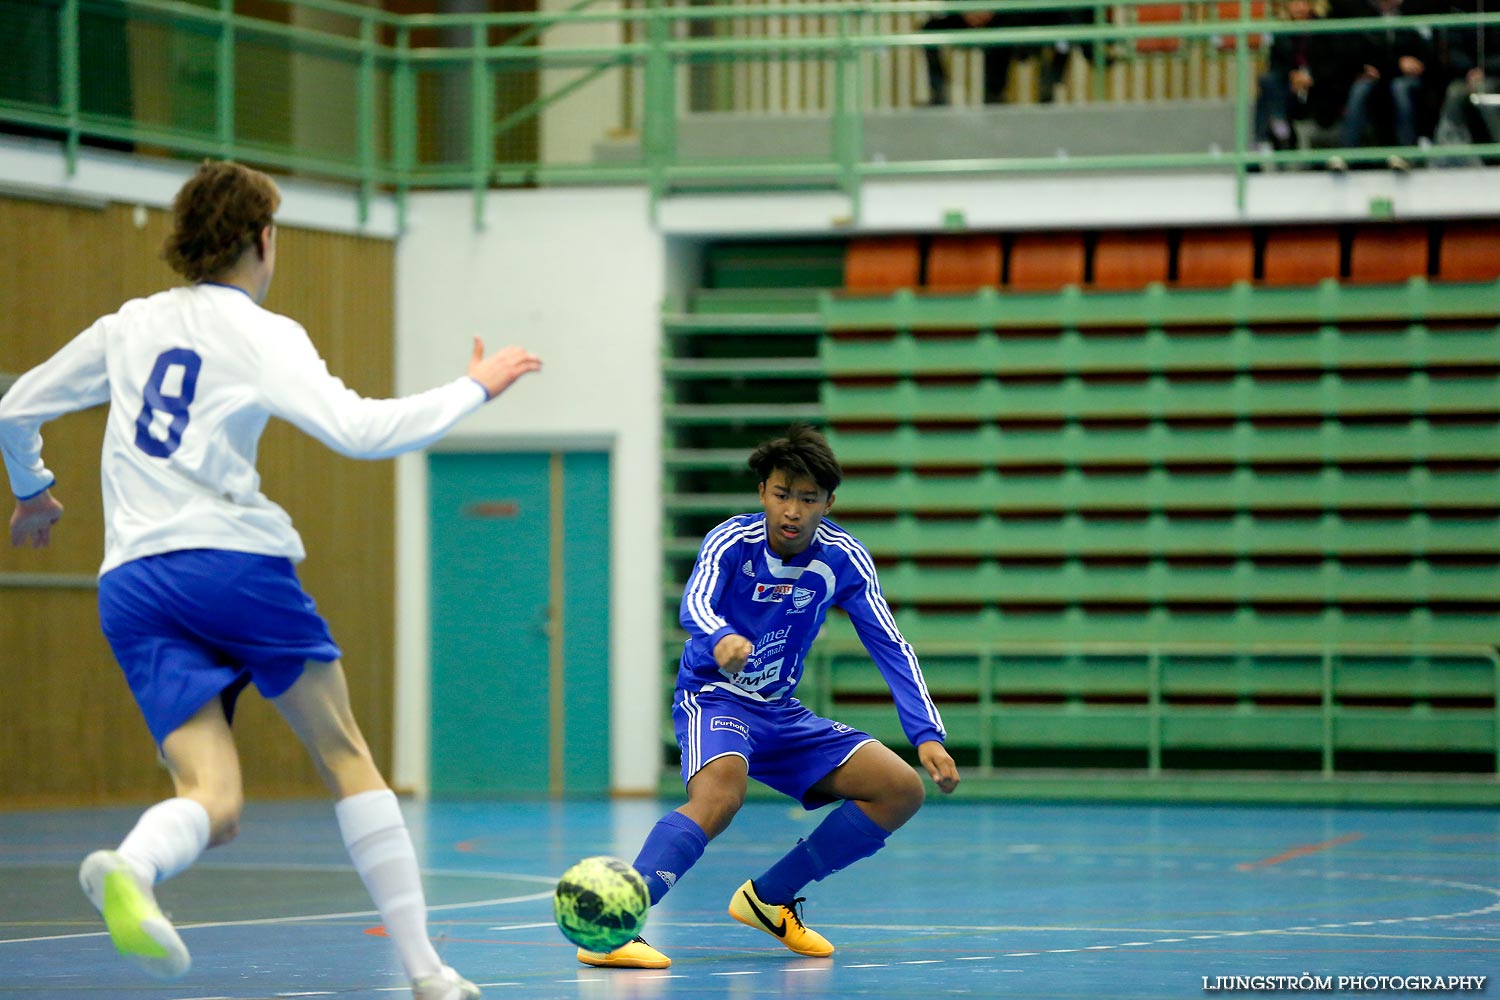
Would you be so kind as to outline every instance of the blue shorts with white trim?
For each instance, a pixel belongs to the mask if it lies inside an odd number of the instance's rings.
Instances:
[[[711,760],[733,753],[746,759],[750,777],[796,800],[807,809],[817,809],[834,798],[811,790],[814,785],[848,760],[860,746],[875,740],[865,732],[814,714],[793,697],[777,702],[760,702],[713,690],[691,691],[679,688],[674,695],[673,717],[677,741],[682,753],[681,771],[684,785]]]
[[[217,696],[231,720],[236,696],[252,681],[267,699],[281,695],[301,676],[307,660],[330,662],[342,655],[310,596],[304,592],[291,562],[283,557],[210,549],[164,553],[129,561],[104,574],[99,581],[100,624],[157,744]]]

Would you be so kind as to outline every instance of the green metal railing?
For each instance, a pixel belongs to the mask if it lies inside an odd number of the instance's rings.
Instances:
[[[1083,11],[1095,23],[943,32],[881,29],[943,10],[992,9],[987,0],[693,6],[664,0],[637,0],[623,9],[597,10],[591,0],[545,13],[404,16],[337,0],[281,0],[282,17],[274,20],[235,13],[234,0],[40,0],[0,8],[0,34],[10,66],[0,66],[0,124],[61,139],[70,172],[84,142],[101,141],[182,156],[226,156],[358,185],[365,209],[376,191],[392,191],[400,203],[412,188],[470,188],[481,223],[484,192],[493,185],[644,182],[657,197],[683,187],[809,185],[842,190],[857,204],[867,178],[1065,170],[1215,169],[1234,173],[1242,202],[1248,173],[1268,161],[1253,145],[1250,122],[1259,54],[1251,41],[1292,23],[1252,18],[1252,0],[1238,0],[1239,19],[1223,19],[1220,5],[1194,0],[1181,6],[1197,20],[1107,23],[1107,11],[1160,5],[1160,0],[1101,5],[1095,0],[1006,0],[1013,13]],[[1092,97],[1100,99],[1108,59],[1136,60],[1136,42],[1166,37],[1214,51],[1226,74],[1235,122],[1232,148],[1067,157],[880,158],[866,154],[865,140],[876,74],[895,59],[911,70],[929,45],[963,52],[981,46],[1035,47],[1063,40],[1093,46]],[[825,146],[796,156],[689,156],[680,148],[682,122],[705,113],[693,89],[706,71],[722,86],[744,68],[770,66],[819,94],[807,111],[764,109],[749,116],[811,119],[827,132]],[[1500,143],[1417,148],[1365,147],[1336,151],[1351,163],[1500,155]],[[1441,32],[1500,24],[1500,13],[1404,16],[1402,26]],[[1296,22],[1298,32],[1363,32],[1387,27],[1380,17]],[[1277,152],[1273,163],[1310,165],[1335,150]],[[596,155],[614,132],[628,132],[635,144],[612,157]],[[99,70],[101,52],[114,52],[119,71]],[[726,114],[746,117],[753,101],[743,96]],[[20,40],[41,36],[49,43],[33,47]]]

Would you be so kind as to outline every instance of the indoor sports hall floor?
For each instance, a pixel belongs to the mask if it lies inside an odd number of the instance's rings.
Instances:
[[[1409,991],[1339,990],[1338,976],[1487,976],[1483,994],[1500,996],[1500,811],[1491,810],[1001,803],[959,801],[932,802],[874,858],[809,888],[806,919],[839,946],[831,960],[801,959],[725,915],[728,897],[743,879],[758,873],[818,819],[786,804],[754,801],[651,917],[645,936],[675,959],[668,971],[596,970],[581,966],[551,923],[550,881],[576,858],[604,852],[630,857],[667,802],[406,805],[427,873],[434,935],[445,958],[496,998],[612,998],[883,997],[1126,998],[1211,996],[1220,976],[1331,976],[1335,995],[1407,995]],[[117,958],[76,885],[76,864],[89,849],[116,844],[136,813],[126,809],[0,813],[0,995],[121,1000],[295,997],[381,998],[408,995],[357,878],[348,869],[330,809],[322,803],[250,803],[239,839],[159,891],[195,957],[188,977],[167,986],[144,980]]]

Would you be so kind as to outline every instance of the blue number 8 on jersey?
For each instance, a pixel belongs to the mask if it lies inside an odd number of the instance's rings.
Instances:
[[[195,395],[197,378],[201,368],[201,357],[194,351],[184,348],[172,348],[160,354],[143,389],[143,407],[136,421],[135,445],[152,457],[166,458],[176,451],[189,421],[188,409]],[[172,415],[165,440],[159,439],[151,433],[156,410]],[[180,383],[174,395],[163,395],[164,384],[175,367],[181,371]]]

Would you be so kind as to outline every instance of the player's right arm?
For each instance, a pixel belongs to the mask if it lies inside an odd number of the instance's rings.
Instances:
[[[753,643],[738,633],[721,609],[728,583],[737,570],[736,563],[744,527],[736,518],[719,525],[705,537],[681,601],[679,619],[682,626],[689,634],[691,643],[711,651],[718,668],[731,674],[739,671],[753,651]]]
[[[526,374],[541,369],[541,359],[519,347],[507,347],[486,358],[481,341],[476,337],[467,375],[419,394],[391,399],[369,399],[358,394],[330,372],[303,329],[291,321],[278,317],[285,325],[264,352],[260,388],[269,410],[338,452],[353,458],[376,459],[391,457],[426,446],[445,435],[454,425]]]
[[[17,504],[11,518],[11,544],[45,546],[50,539],[50,528],[62,515],[62,506],[50,494],[56,478],[43,462],[40,426],[61,415],[101,404],[109,400],[109,385],[103,345],[102,319],[77,336],[45,362],[20,377],[0,399],[0,451]]]

